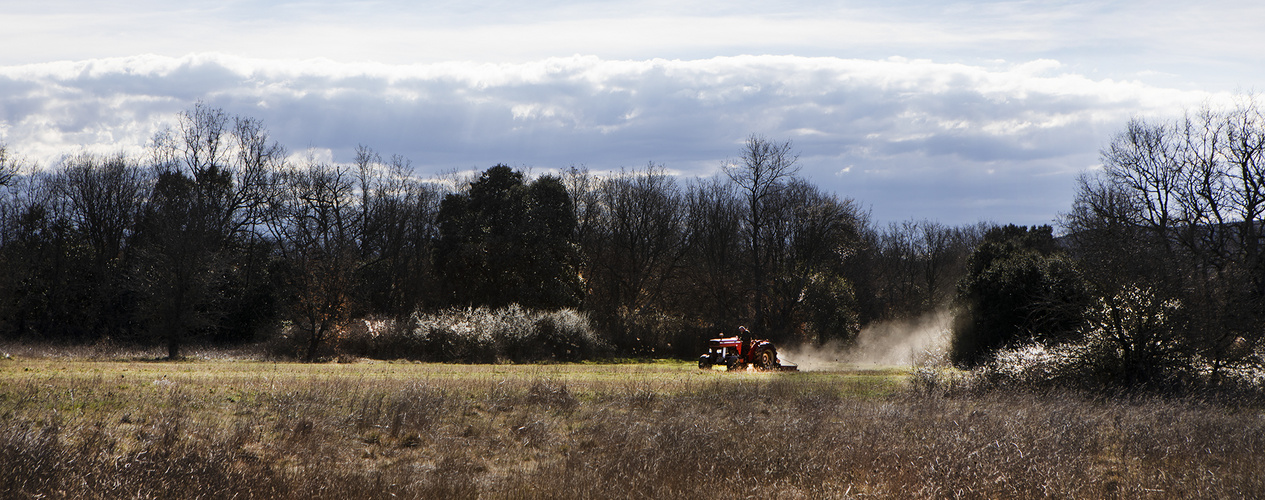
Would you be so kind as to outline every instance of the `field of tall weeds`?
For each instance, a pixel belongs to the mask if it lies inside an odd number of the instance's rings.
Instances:
[[[1213,399],[1098,396],[1069,392],[943,390],[920,383],[906,370],[780,373],[701,371],[683,363],[522,365],[454,365],[373,362],[310,364],[199,360],[180,362],[104,361],[14,356],[0,363],[0,489],[7,498],[580,498],[594,497],[727,498],[1007,498],[1046,496],[1092,498],[1243,498],[1265,496],[1265,406],[1253,398]]]

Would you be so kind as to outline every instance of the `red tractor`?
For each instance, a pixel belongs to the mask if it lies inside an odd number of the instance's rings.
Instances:
[[[798,368],[793,365],[783,365],[778,358],[776,348],[772,342],[762,339],[750,339],[750,334],[745,327],[740,327],[741,336],[715,338],[708,341],[708,352],[699,357],[699,369],[709,369],[716,365],[724,365],[730,371],[753,367],[760,370],[769,371],[793,371]]]

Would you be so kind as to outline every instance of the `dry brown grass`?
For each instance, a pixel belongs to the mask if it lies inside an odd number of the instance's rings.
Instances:
[[[658,498],[787,497],[1009,498],[1047,496],[1089,498],[1241,498],[1265,496],[1265,411],[1260,406],[1167,399],[1103,400],[1066,393],[1036,394],[1008,391],[948,395],[900,388],[902,372],[766,374],[700,372],[684,364],[508,366],[371,363],[307,365],[228,361],[168,363],[16,358],[0,362],[0,490],[5,497],[144,498],[527,498],[647,497]]]

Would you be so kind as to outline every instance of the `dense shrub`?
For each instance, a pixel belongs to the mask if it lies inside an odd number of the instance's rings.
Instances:
[[[1259,350],[1252,355],[1257,363],[1220,372],[1216,378],[1212,376],[1212,364],[1201,358],[1186,358],[1183,363],[1150,362],[1137,366],[1131,364],[1128,351],[1118,339],[1098,329],[1087,333],[1080,340],[1052,345],[1033,342],[996,351],[988,362],[968,374],[969,384],[977,387],[1022,386],[1033,388],[1074,388],[1095,391],[1110,391],[1134,390],[1175,394],[1198,393],[1224,393],[1236,387],[1258,394],[1265,383],[1265,353]],[[1144,378],[1133,370],[1150,370]],[[1218,390],[1204,391],[1216,386]]]
[[[339,342],[340,353],[382,359],[402,359],[488,363],[504,361],[525,362],[550,360],[573,361],[592,358],[605,352],[607,344],[595,334],[585,314],[571,309],[552,311],[533,311],[514,305],[503,308],[450,309],[434,313],[416,312],[406,321],[365,319]]]
[[[987,361],[995,351],[1030,340],[1056,342],[1068,339],[1078,330],[1089,296],[1084,282],[1072,261],[1056,250],[1049,226],[1029,229],[1024,227],[1006,226],[989,231],[970,259],[970,271],[959,286],[959,300],[963,313],[954,326],[950,354],[953,363],[965,366],[976,366]]]
[[[605,318],[596,325],[600,330],[613,340],[614,346],[621,355],[633,357],[676,357],[685,359],[696,357],[705,339],[715,337],[716,332],[714,328],[700,328],[689,323],[681,316],[658,312],[647,312],[637,315],[617,315]]]
[[[857,300],[851,283],[843,277],[833,273],[816,273],[810,277],[803,293],[804,313],[808,320],[805,324],[808,336],[823,344],[830,341],[853,341],[860,330],[860,322],[858,314]]]

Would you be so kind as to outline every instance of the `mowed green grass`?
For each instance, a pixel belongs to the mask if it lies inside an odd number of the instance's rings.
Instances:
[[[721,368],[700,371],[694,363],[668,360],[645,362],[481,365],[362,360],[352,363],[305,363],[234,360],[194,360],[173,362],[149,360],[84,360],[57,358],[11,358],[0,361],[0,401],[12,399],[15,394],[38,385],[43,400],[65,409],[126,409],[130,404],[153,403],[153,397],[178,390],[196,403],[195,410],[209,411],[218,406],[227,411],[239,400],[265,394],[278,394],[299,389],[333,386],[364,392],[388,391],[419,384],[457,394],[477,395],[507,387],[519,387],[542,381],[566,387],[572,396],[583,399],[630,391],[669,395],[734,385],[760,384],[776,381],[805,391],[837,393],[842,396],[881,397],[903,389],[911,373],[909,367],[841,367],[828,371],[772,372],[746,371],[728,372]]]
[[[763,373],[697,369],[695,364],[676,361],[521,365],[469,365],[374,361],[316,364],[204,359],[177,362],[18,356],[0,361],[0,489],[9,497],[140,498],[794,498],[1015,498],[1045,496],[1092,498],[1247,498],[1265,495],[1265,412],[1259,405],[1137,398],[1114,400],[1091,395],[1000,390],[952,393],[910,385],[915,376],[908,367],[837,366],[828,371]]]
[[[366,401],[398,400],[420,391],[447,401],[480,402],[522,396],[538,385],[564,391],[567,397],[581,403],[629,396],[639,398],[671,397],[702,392],[735,392],[776,383],[783,391],[824,394],[841,397],[879,398],[900,391],[906,385],[910,370],[901,367],[844,369],[814,372],[779,372],[700,370],[695,363],[671,360],[552,364],[456,364],[363,360],[352,363],[307,363],[242,360],[195,359],[175,362],[148,359],[114,360],[14,357],[0,360],[0,417],[67,426],[105,426],[117,431],[116,447],[134,449],[145,422],[174,414],[205,429],[228,430],[243,422],[270,422],[285,431],[286,420],[298,416],[281,410],[287,400],[315,398],[323,404],[306,404],[302,418],[347,419],[364,412]]]
[[[361,378],[387,380],[414,379],[463,381],[514,378],[551,377],[575,382],[610,383],[649,382],[673,385],[702,381],[762,380],[777,377],[791,377],[810,382],[837,383],[852,380],[862,380],[898,384],[911,373],[909,367],[840,364],[832,370],[771,372],[749,371],[726,372],[723,368],[700,370],[695,363],[673,360],[598,362],[546,364],[453,364],[400,361],[361,360],[351,363],[305,363],[207,359],[169,362],[161,360],[91,360],[52,358],[18,358],[0,360],[0,375],[6,380],[22,379],[41,374],[69,378],[93,378],[101,376],[174,377],[190,382],[209,379],[300,378]]]

